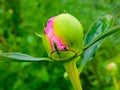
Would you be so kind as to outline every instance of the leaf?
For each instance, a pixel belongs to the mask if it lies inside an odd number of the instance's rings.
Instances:
[[[1,53],[0,56],[0,61],[7,61],[20,62],[33,62],[46,61],[52,61],[53,62],[51,59],[47,58],[36,58],[26,54],[24,54],[17,52],[14,52],[10,53]]]
[[[88,45],[86,46],[85,46],[84,50],[85,50],[97,42],[107,37],[108,36],[109,36],[119,31],[120,31],[120,25],[116,26],[115,26],[109,29],[110,30],[104,33],[98,37],[92,42]]]
[[[109,30],[110,30],[111,27],[113,23],[113,17],[110,15],[105,15],[105,16],[98,18],[91,26],[85,38],[84,42],[84,46],[85,48],[83,54],[83,58],[81,62],[81,65],[83,65],[89,61],[93,58],[97,50],[98,50],[102,43],[104,39],[100,39],[100,40],[94,43],[93,42],[99,37]],[[94,44],[91,44],[92,43]]]

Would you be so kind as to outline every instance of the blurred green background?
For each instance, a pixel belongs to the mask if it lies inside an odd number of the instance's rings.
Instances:
[[[104,15],[109,14],[113,15],[115,20],[114,25],[119,24],[120,26],[120,0],[0,0],[0,52],[20,52],[24,53],[29,54],[36,57],[42,57],[47,56],[46,52],[45,51],[40,38],[34,35],[34,32],[38,32],[38,33],[42,34],[44,27],[46,24],[47,20],[53,16],[57,15],[64,12],[64,10],[69,13],[76,17],[82,24],[83,25],[84,33],[88,31],[90,24],[99,17]],[[35,62],[20,62],[22,63],[14,62],[0,62],[0,90],[71,90],[71,83],[63,77],[64,72],[64,68],[62,67],[60,63]],[[119,84],[120,82],[120,33],[116,33],[105,40],[101,47],[96,54],[94,59],[92,61],[88,62],[80,77],[81,77],[82,87],[83,85],[83,90],[115,90],[114,87],[111,77],[107,72],[106,74],[105,68],[106,64],[112,61],[116,63],[117,64],[119,69],[117,74],[116,77],[118,81]]]

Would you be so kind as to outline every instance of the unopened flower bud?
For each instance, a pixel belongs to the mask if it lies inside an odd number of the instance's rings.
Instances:
[[[44,31],[43,39],[43,43],[46,50],[48,54],[48,56],[54,60],[60,61],[61,60],[65,60],[70,58],[73,57],[81,52],[83,47],[83,32],[82,27],[79,21],[73,16],[69,14],[68,14],[64,13],[66,14],[61,14],[57,16],[55,16],[48,20],[47,25]]]
[[[106,69],[108,73],[109,74],[113,76],[114,75],[118,72],[118,68],[116,64],[113,62],[112,62],[108,64],[106,68]]]

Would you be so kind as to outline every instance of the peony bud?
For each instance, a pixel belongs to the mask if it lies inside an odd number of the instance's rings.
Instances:
[[[107,72],[111,75],[113,76],[114,75],[117,73],[118,69],[117,65],[113,62],[112,62],[108,64],[106,68]]]
[[[65,60],[73,57],[81,52],[83,47],[83,32],[82,27],[80,23],[76,18],[69,14],[64,13],[66,14],[61,14],[57,16],[55,16],[48,20],[47,26],[46,27],[44,31],[43,40],[43,44],[48,54],[48,56],[54,60]]]

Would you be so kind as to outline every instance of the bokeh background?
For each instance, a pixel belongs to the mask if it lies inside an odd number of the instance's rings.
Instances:
[[[45,51],[40,38],[34,35],[35,32],[42,34],[44,28],[48,19],[54,16],[64,12],[64,10],[74,16],[82,23],[85,35],[88,30],[91,23],[99,17],[104,15],[109,14],[113,15],[115,20],[114,25],[120,24],[120,0],[0,0],[0,52],[20,52],[28,54],[37,57],[42,57],[47,56],[46,52]],[[64,78],[64,69],[60,63],[35,62],[0,62],[0,90],[71,90],[71,85],[69,81]],[[119,84],[120,82],[120,33],[116,33],[105,40],[101,47],[96,54],[94,59],[92,61],[88,62],[82,73],[80,77],[82,82],[83,90],[115,90],[113,82],[110,75],[105,71],[106,64],[110,62],[115,62],[118,66],[118,72],[116,75]]]

